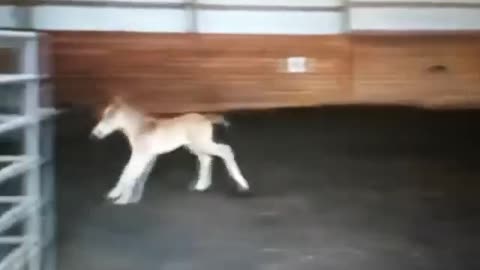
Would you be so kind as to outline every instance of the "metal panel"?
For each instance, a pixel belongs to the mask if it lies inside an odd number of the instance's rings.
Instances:
[[[3,182],[20,174],[25,173],[35,167],[36,160],[34,159],[25,157],[21,160],[18,160],[13,162],[0,170],[0,184]]]
[[[15,181],[23,181],[23,187],[19,195],[0,195],[0,203],[11,205],[0,216],[0,231],[5,233],[0,238],[0,247],[9,246],[15,248],[2,258],[0,256],[0,270],[26,269],[31,270],[55,270],[55,252],[54,248],[55,230],[55,216],[53,204],[54,190],[52,165],[46,173],[41,173],[42,165],[52,161],[53,135],[53,124],[48,120],[57,113],[52,109],[41,107],[40,92],[40,80],[46,77],[49,69],[39,65],[40,49],[42,57],[49,55],[39,46],[40,41],[44,36],[36,33],[30,32],[0,31],[0,44],[8,46],[19,47],[21,52],[19,61],[21,69],[21,74],[0,74],[0,86],[13,84],[25,86],[17,91],[23,91],[23,95],[17,95],[23,99],[19,104],[22,105],[22,114],[6,115],[0,115],[0,135],[15,129],[23,129],[23,139],[24,153],[19,155],[0,155],[0,163],[9,163],[0,170],[0,184],[8,180]],[[9,231],[16,225],[24,225],[23,235],[9,235]],[[42,124],[48,124],[46,133],[40,134]],[[0,100],[2,95],[2,91],[0,87]],[[47,189],[43,193],[41,187]]]

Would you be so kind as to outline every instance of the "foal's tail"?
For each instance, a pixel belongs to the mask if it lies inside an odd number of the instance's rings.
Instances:
[[[227,120],[226,120],[224,116],[219,114],[205,114],[204,116],[213,124],[220,124],[226,127],[228,127],[230,126],[230,122]]]

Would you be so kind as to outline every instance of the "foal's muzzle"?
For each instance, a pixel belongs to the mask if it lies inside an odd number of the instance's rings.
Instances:
[[[103,133],[98,130],[99,129],[95,129],[91,131],[89,135],[89,139],[94,140],[101,140],[99,139],[103,138]]]
[[[98,138],[92,131],[89,135],[89,139],[92,140],[98,140]]]

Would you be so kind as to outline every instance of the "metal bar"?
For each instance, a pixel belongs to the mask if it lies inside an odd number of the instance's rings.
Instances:
[[[39,257],[40,251],[40,247],[35,246],[31,246],[28,242],[24,245],[26,245],[27,256],[26,257],[21,259],[17,264],[14,264],[10,270],[23,270],[27,260],[30,260],[34,258]]]
[[[25,238],[21,236],[0,236],[0,245],[6,245],[21,244],[25,242]]]
[[[0,199],[0,203],[21,203],[21,202],[26,200],[28,198],[25,196],[1,196]]]
[[[24,244],[14,250],[6,256],[0,264],[0,270],[9,270],[18,269],[24,265],[25,265],[26,261],[26,255],[28,250],[27,245],[28,244]]]
[[[0,74],[0,85],[3,84],[9,84],[24,83],[32,81],[44,79],[46,77],[34,74],[30,74],[26,73],[27,74]]]
[[[40,108],[40,80],[48,76],[39,74],[47,74],[49,70],[49,65],[40,68],[38,59],[48,54],[45,48],[40,48],[40,38],[44,39],[42,34],[0,30],[0,43],[10,45],[21,48],[20,53],[20,60],[21,74],[0,74],[0,84],[25,83],[24,90],[23,115],[0,115],[0,133],[16,128],[25,127],[24,134],[24,155],[12,156],[0,156],[0,162],[13,162],[0,170],[0,183],[25,172],[22,196],[0,196],[0,203],[7,203],[13,205],[0,216],[0,233],[6,230],[18,222],[24,221],[25,230],[23,236],[0,236],[0,244],[8,245],[17,244],[23,245],[0,260],[0,270],[41,270],[55,270],[55,214],[53,204],[55,199],[54,192],[53,171],[47,173],[42,178],[40,166],[54,155],[43,158],[40,146],[48,152],[53,150],[52,134],[49,130],[43,137],[40,133],[40,124],[58,113],[52,108]],[[45,181],[47,192],[42,196],[41,180]],[[47,105],[51,104],[50,100],[46,100]],[[42,49],[42,55],[39,54]]]
[[[52,162],[47,164],[43,164],[44,173],[42,176],[42,180],[44,184],[44,193],[42,199],[42,210],[45,215],[43,226],[44,238],[42,244],[43,252],[43,270],[56,270],[56,225],[55,198],[55,189],[54,174],[55,163]],[[41,123],[45,126],[45,133],[41,136],[44,153],[43,159],[50,160],[54,160],[54,144],[53,140],[55,132],[54,127],[55,121],[49,121]],[[41,59],[46,59],[46,63],[41,63],[42,68],[40,69],[42,74],[49,74],[52,69],[52,62],[49,61],[49,54],[48,50],[50,46],[47,46],[49,40],[45,37],[43,37]],[[43,96],[45,102],[43,106],[53,106],[53,86],[48,84],[43,88],[44,90]],[[62,111],[47,110],[42,109],[42,121],[50,117],[54,117]],[[43,58],[44,54],[48,57]]]
[[[0,134],[8,132],[21,127],[26,126],[28,122],[26,117],[22,116],[11,116],[11,117],[3,115],[4,116],[0,115]]]
[[[56,214],[54,204],[55,206],[55,186],[54,175],[55,163],[53,162],[45,165],[45,173],[43,181],[47,181],[46,184],[44,199],[42,203],[45,204],[44,208],[46,208],[47,214],[45,225],[47,231],[45,238],[44,246],[51,245],[47,247],[44,253],[45,261],[45,270],[56,270],[56,249],[55,245],[56,241]],[[55,121],[45,123],[47,127],[45,136],[42,136],[42,145],[46,146],[45,158],[49,158],[53,160],[55,157],[54,146],[54,142],[53,140],[55,132]]]
[[[26,157],[23,155],[0,155],[0,162],[12,162],[21,161],[25,159]]]
[[[1,30],[0,31],[0,38],[6,38],[25,39],[32,39],[36,38],[38,34],[34,32],[20,31]]]
[[[347,33],[352,29],[351,24],[351,10],[348,5],[344,5],[346,6],[343,6],[342,26],[342,31]]]
[[[7,211],[3,213],[0,217],[0,232],[3,232],[9,228],[13,225],[26,218],[31,210],[31,204],[28,200],[23,202],[15,205]]]
[[[0,264],[0,270],[16,270],[23,269],[28,260],[32,257],[38,256],[39,252],[39,248],[30,246],[27,242],[15,249],[6,256]]]
[[[22,60],[21,65],[23,73],[37,74],[39,69],[38,56],[39,44],[38,40],[30,40],[23,46]],[[24,193],[28,196],[30,201],[35,205],[40,204],[41,189],[40,184],[40,170],[38,162],[36,166],[29,171],[25,176],[24,183]],[[40,160],[40,147],[39,145],[40,131],[39,121],[35,121],[25,129],[24,140],[25,154],[30,157]],[[26,116],[34,118],[38,117],[39,113],[39,95],[40,89],[38,81],[32,81],[27,83],[25,90],[24,111]],[[31,240],[30,244],[36,247],[41,247],[41,222],[40,209],[30,212],[26,224],[26,228],[27,237]],[[33,249],[29,249],[28,270],[41,270],[41,249],[37,257],[31,253]]]
[[[25,6],[22,8],[20,8],[16,10],[15,15],[17,23],[17,25],[19,25],[24,29],[34,29],[33,20],[33,8],[35,7],[29,6]]]
[[[39,121],[44,121],[56,115],[61,113],[61,111],[56,110],[53,108],[43,108],[39,110],[38,115],[34,116],[27,116],[5,115],[0,115],[0,134],[4,133],[20,128],[24,127],[32,123]]]
[[[197,0],[190,0],[188,7],[189,9],[189,19],[190,19],[188,28],[187,32],[196,33],[198,32],[198,13],[197,9],[198,3],[197,5]]]
[[[39,110],[40,121],[46,120],[61,113],[61,111],[57,110],[54,108],[43,108]]]
[[[44,225],[44,229],[42,232],[43,241],[42,242],[44,246],[50,244],[54,244],[55,236],[55,227],[53,223],[52,225],[52,221],[54,221],[54,208],[52,207],[53,201],[51,201],[47,203],[46,202],[42,202],[44,203],[42,207],[42,216],[45,218],[43,219]]]
[[[15,162],[5,167],[0,170],[0,184],[4,182],[10,178],[14,177],[23,173],[25,173],[36,163],[35,160],[29,158],[25,158],[25,160]]]

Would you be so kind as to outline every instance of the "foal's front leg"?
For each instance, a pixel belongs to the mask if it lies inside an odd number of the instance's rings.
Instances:
[[[113,199],[115,204],[126,204],[130,202],[137,180],[142,176],[142,174],[147,168],[152,158],[146,155],[133,153],[129,161],[125,167],[116,185],[107,195],[109,199]]]
[[[211,175],[212,157],[209,155],[201,153],[198,153],[197,156],[199,162],[198,177],[197,181],[193,185],[192,189],[196,191],[204,191],[208,189],[211,185]]]
[[[148,164],[146,168],[139,179],[138,179],[136,184],[133,190],[133,193],[130,202],[135,203],[139,202],[142,198],[145,184],[148,178],[149,174],[150,174],[155,163],[155,158],[148,163]]]

